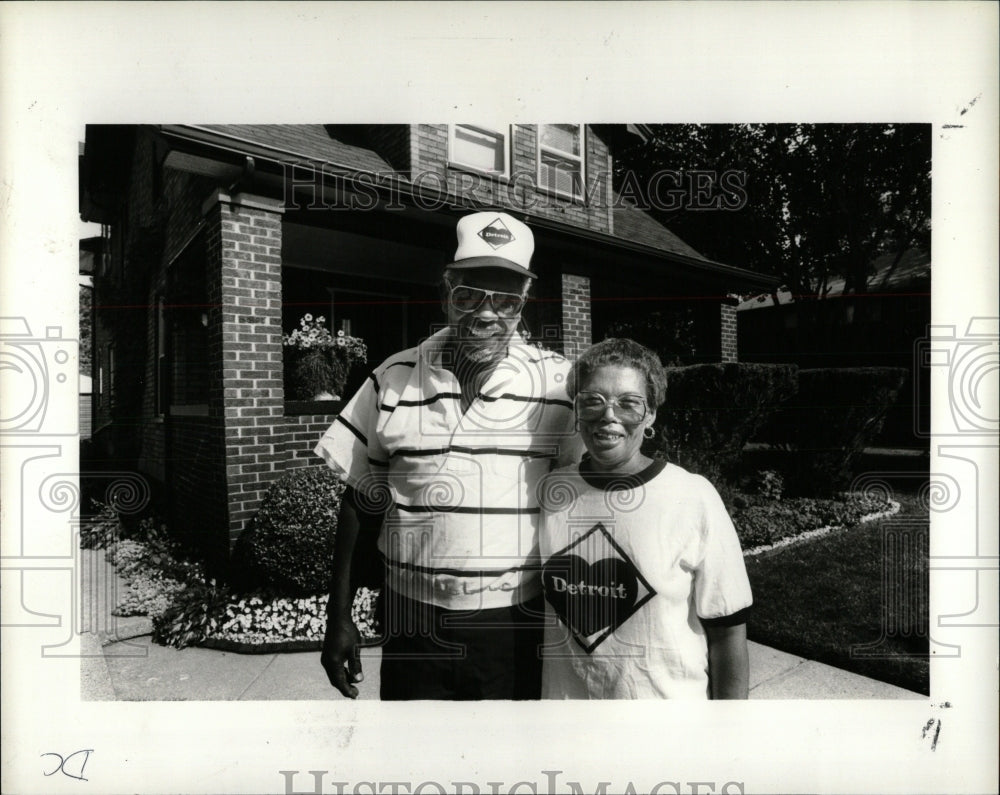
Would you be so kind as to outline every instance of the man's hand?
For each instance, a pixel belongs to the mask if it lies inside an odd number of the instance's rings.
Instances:
[[[356,699],[360,691],[351,683],[364,681],[359,655],[360,643],[360,635],[352,621],[329,615],[321,658],[321,662],[332,685],[346,697]]]

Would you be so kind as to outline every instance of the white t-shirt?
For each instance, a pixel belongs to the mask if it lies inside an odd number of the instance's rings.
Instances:
[[[543,698],[672,698],[705,699],[709,694],[707,644],[703,623],[744,624],[752,598],[739,541],[720,497],[708,479],[659,460],[633,476],[608,476],[590,472],[585,463],[555,470],[540,484],[542,576],[548,610],[543,658]]]

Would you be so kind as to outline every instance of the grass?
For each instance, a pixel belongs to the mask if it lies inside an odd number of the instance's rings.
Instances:
[[[896,496],[902,507],[896,516],[866,524],[746,561],[755,603],[747,629],[750,639],[790,653],[929,695],[927,528],[929,522],[928,509],[913,495]],[[894,546],[897,542],[915,545],[909,548]]]

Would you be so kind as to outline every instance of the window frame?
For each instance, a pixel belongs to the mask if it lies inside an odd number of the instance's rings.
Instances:
[[[448,141],[447,164],[450,168],[486,176],[490,178],[506,181],[510,179],[513,156],[513,125],[507,125],[506,129],[498,129],[479,124],[448,124]],[[457,128],[466,128],[485,135],[495,135],[501,137],[501,146],[504,158],[504,168],[503,172],[482,169],[476,166],[457,160],[455,152],[455,134]]]
[[[542,143],[542,131],[546,124],[538,124],[536,128],[536,186],[538,191],[544,193],[567,199],[574,202],[582,204],[586,201],[587,190],[586,181],[586,152],[587,148],[586,125],[580,122],[577,126],[580,138],[580,154],[576,155]],[[566,161],[576,161],[579,165],[579,179],[580,191],[578,195],[574,194],[543,184],[542,173],[542,158],[543,152]]]

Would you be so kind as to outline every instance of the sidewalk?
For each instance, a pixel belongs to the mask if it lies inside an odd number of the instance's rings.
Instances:
[[[103,617],[108,623],[82,635],[81,694],[82,700],[164,701],[183,700],[236,701],[279,700],[328,700],[342,698],[329,683],[319,661],[319,651],[275,654],[241,654],[194,647],[180,650],[152,643],[148,618],[108,618],[119,583],[104,581],[111,567],[103,563],[103,552],[82,551],[83,598],[86,615]],[[750,651],[750,699],[924,699],[923,695],[751,642]],[[378,700],[380,649],[376,647],[362,650],[362,664],[366,680],[358,685],[361,699]]]
[[[319,660],[319,652],[249,655],[195,648],[180,650],[154,645],[148,635],[107,646],[103,657],[83,659],[82,696],[84,700],[168,701],[173,700],[254,701],[262,700],[335,700],[341,697],[328,682]],[[750,699],[923,699],[920,694],[750,642]],[[362,662],[366,680],[358,685],[361,699],[378,700],[380,649],[363,649]]]

